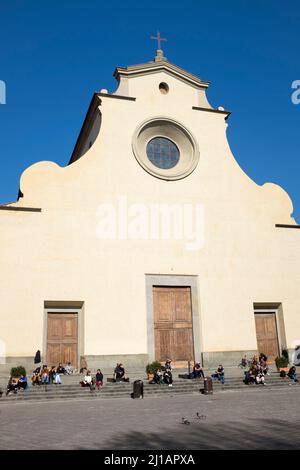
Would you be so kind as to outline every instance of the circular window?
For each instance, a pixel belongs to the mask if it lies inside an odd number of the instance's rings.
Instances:
[[[146,150],[147,156],[151,163],[157,167],[161,169],[169,169],[174,167],[178,163],[180,156],[179,150],[177,146],[170,140],[166,138],[160,137],[155,137],[148,142]]]
[[[180,123],[169,118],[161,117],[155,117],[140,124],[134,132],[132,143],[134,154],[138,162],[147,172],[156,177],[166,180],[177,180],[186,177],[196,168],[199,158],[199,152],[197,144],[191,133]]]
[[[167,83],[163,82],[162,81],[159,85],[159,89],[162,94],[167,94],[169,90],[169,87]]]

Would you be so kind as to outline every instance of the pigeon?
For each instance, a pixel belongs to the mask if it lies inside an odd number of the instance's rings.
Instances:
[[[204,415],[200,415],[197,411],[196,415],[198,419],[203,419],[201,420],[206,419],[206,416]]]
[[[190,423],[187,419],[183,417],[182,420],[182,424],[189,425]]]

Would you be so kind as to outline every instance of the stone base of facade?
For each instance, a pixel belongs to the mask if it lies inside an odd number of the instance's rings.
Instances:
[[[229,351],[207,352],[202,352],[202,363],[205,368],[212,368],[217,367],[220,363],[225,367],[229,367],[238,366],[240,363],[243,356],[246,355],[248,360],[252,359],[253,356],[258,354],[258,350],[244,350],[240,351]]]

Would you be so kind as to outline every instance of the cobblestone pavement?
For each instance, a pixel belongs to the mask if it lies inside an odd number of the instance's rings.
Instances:
[[[82,400],[76,402],[32,403],[0,404],[0,449],[189,449],[300,449],[300,386],[281,390],[269,390],[265,387],[249,391],[229,391],[210,396],[175,396],[137,400],[127,399],[98,400],[94,402]],[[181,424],[183,416],[190,424]]]

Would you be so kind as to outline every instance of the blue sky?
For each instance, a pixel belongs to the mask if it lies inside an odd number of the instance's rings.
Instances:
[[[299,54],[300,34],[300,0],[193,0],[137,1],[63,0],[0,0],[0,80],[6,81],[7,103],[0,106],[0,203],[14,201],[17,197],[20,173],[29,165],[39,160],[52,160],[63,166],[67,164],[79,132],[93,92],[105,87],[112,93],[117,86],[112,74],[116,66],[126,66],[150,60],[155,56],[155,42],[149,39],[158,30],[169,40],[164,45],[165,54],[170,61],[211,82],[208,97],[213,107],[223,106],[232,112],[229,122],[228,137],[233,153],[244,171],[259,184],[269,181],[279,184],[290,194],[294,204],[294,216],[300,224],[299,143],[300,105],[294,105],[291,100],[293,80],[300,80]]]

